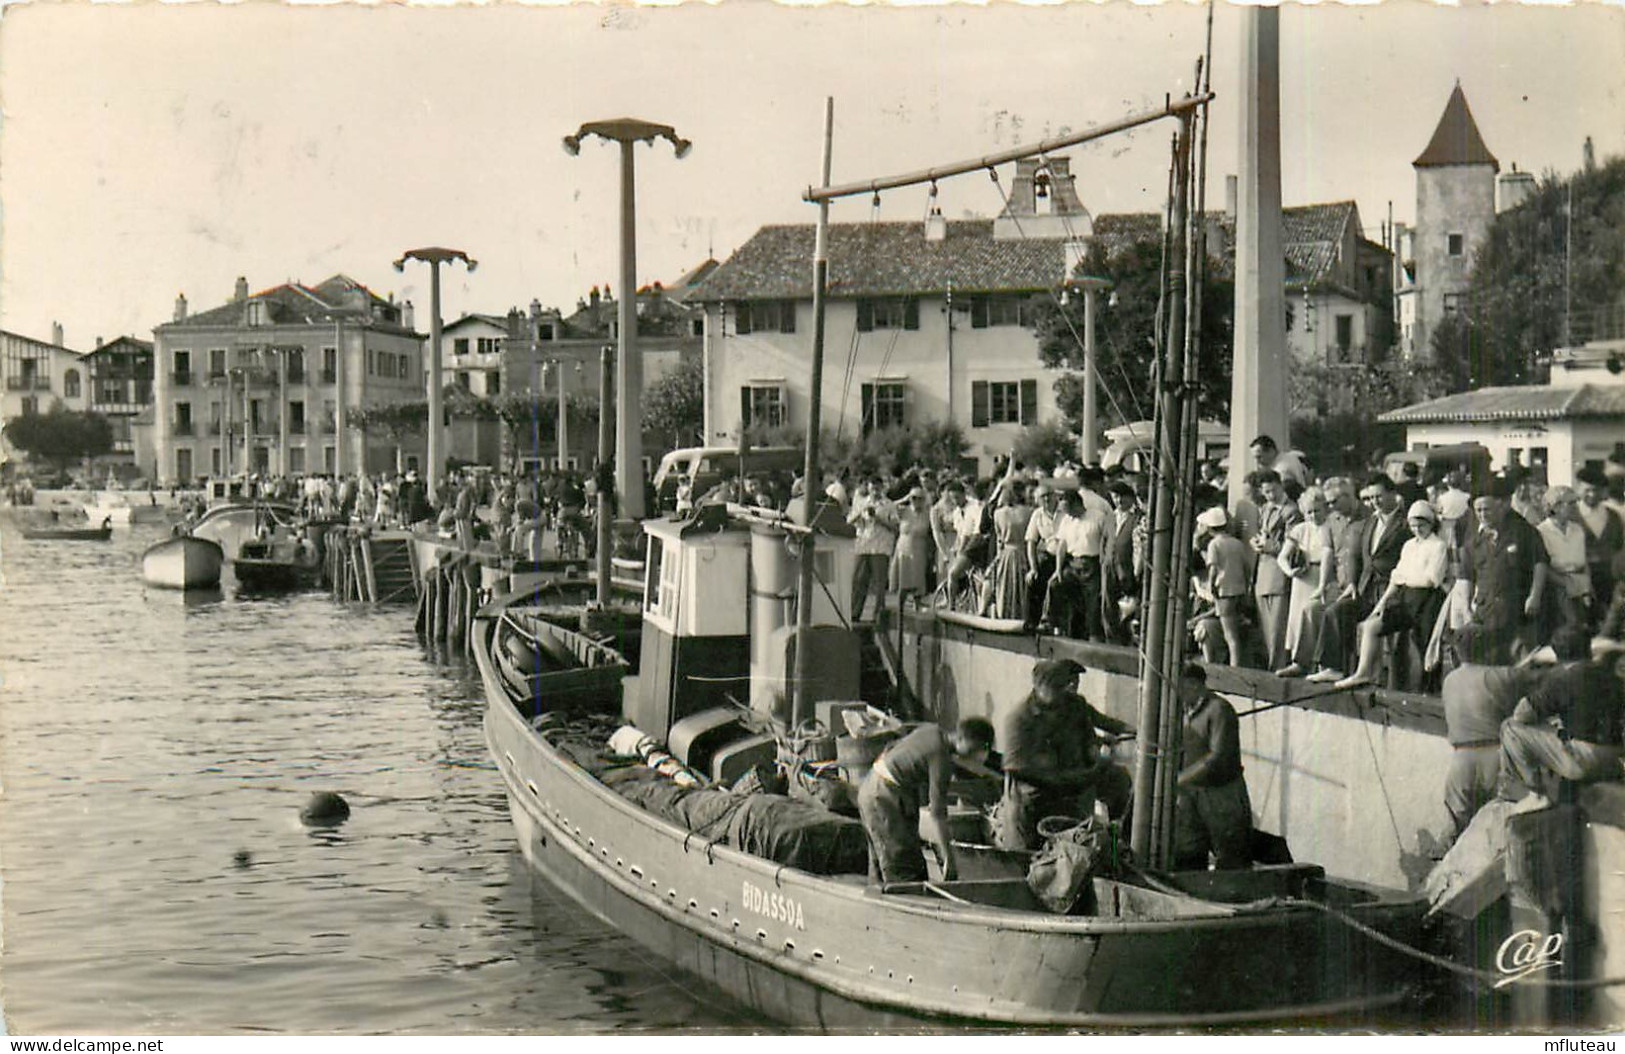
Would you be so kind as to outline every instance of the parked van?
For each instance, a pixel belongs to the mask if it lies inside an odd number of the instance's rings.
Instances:
[[[1443,474],[1452,471],[1462,471],[1469,482],[1487,478],[1491,472],[1492,455],[1486,447],[1476,443],[1464,443],[1428,447],[1423,449],[1390,453],[1383,459],[1382,472],[1396,482],[1403,476],[1403,464],[1409,463],[1419,465],[1423,480],[1435,473]]]
[[[693,495],[697,499],[724,480],[740,475],[740,450],[736,447],[695,447],[673,450],[662,458],[653,478],[658,510],[665,512],[675,509],[678,481],[684,475],[691,475],[693,479]],[[761,447],[747,449],[744,460],[746,474],[796,472],[804,466],[804,452],[798,447]]]
[[[1119,426],[1107,431],[1105,437],[1109,445],[1101,454],[1100,464],[1104,470],[1121,465],[1125,471],[1133,473],[1149,472],[1154,443],[1154,422],[1140,421]],[[1199,421],[1198,426],[1198,442],[1201,460],[1219,460],[1229,454],[1230,430],[1228,425],[1212,421]]]

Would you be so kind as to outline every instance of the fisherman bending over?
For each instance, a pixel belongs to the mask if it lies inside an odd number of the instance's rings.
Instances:
[[[869,844],[870,880],[890,883],[923,881],[927,875],[920,834],[922,801],[929,804],[927,830],[941,864],[946,882],[958,877],[947,816],[948,787],[955,758],[963,758],[980,765],[992,748],[991,729],[984,720],[966,719],[951,736],[934,724],[922,725],[888,747],[877,760],[857,795],[858,810]]]
[[[1625,731],[1625,650],[1609,650],[1599,657],[1558,667],[1519,703],[1501,729],[1499,798],[1516,802],[1532,794],[1551,804],[1557,778],[1580,783],[1621,780],[1622,735]]]
[[[1097,729],[1116,735],[1130,734],[1131,727],[1095,710],[1075,691],[1076,679],[1085,668],[1070,659],[1039,661],[1033,668],[1033,690],[1007,717],[1003,734],[1005,785],[995,824],[994,841],[1001,849],[1030,850],[1040,847],[1039,822],[1049,816],[1090,817],[1098,795],[1115,815],[1121,815],[1130,794],[1127,773],[1101,758]]]

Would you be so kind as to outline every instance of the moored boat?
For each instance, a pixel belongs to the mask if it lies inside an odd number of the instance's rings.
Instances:
[[[100,522],[105,519],[115,526],[129,526],[134,524],[161,523],[167,519],[168,513],[165,507],[150,498],[144,501],[131,501],[127,493],[116,491],[102,491],[96,493],[85,506],[86,513],[91,522]]]
[[[526,860],[591,912],[775,1021],[798,1027],[845,1029],[948,1023],[1041,1027],[1148,1027],[1337,1018],[1362,1020],[1406,998],[1416,964],[1361,936],[1326,909],[1400,940],[1414,940],[1423,908],[1416,898],[1336,881],[1311,865],[1093,880],[1098,914],[1064,917],[1041,910],[1022,877],[878,886],[865,879],[862,827],[845,820],[848,851],[775,858],[728,826],[696,830],[627,796],[623,763],[605,757],[602,740],[582,739],[579,721],[542,719],[544,710],[578,718],[585,705],[615,716],[622,707],[619,678],[599,678],[586,692],[567,667],[528,676],[512,655],[566,654],[583,646],[576,636],[499,600],[475,619],[475,652],[487,695],[486,732]],[[670,674],[648,668],[651,651],[677,656],[685,649],[646,635],[640,700],[625,709],[645,711]],[[700,787],[724,808],[769,811],[782,806]],[[665,546],[661,561],[683,562],[682,549]],[[829,831],[833,813],[806,822],[819,831]],[[779,843],[815,842],[786,829]],[[671,781],[654,797],[683,798]],[[528,634],[537,632],[567,648],[546,647]]]
[[[184,535],[180,535],[158,542],[142,554],[142,576],[145,583],[155,587],[186,590],[216,587],[220,583],[225,554],[219,544],[210,540]]]
[[[27,526],[22,529],[23,538],[38,540],[79,541],[105,541],[111,539],[112,529],[110,522],[104,519],[99,526],[81,525],[76,526],[52,525],[43,525]]]
[[[192,536],[215,541],[222,547],[228,560],[234,559],[243,543],[257,538],[268,521],[274,525],[291,525],[298,521],[298,512],[291,504],[277,502],[262,502],[255,504],[229,502],[210,507],[197,522],[191,525],[190,532]]]
[[[291,590],[314,586],[320,578],[320,558],[314,545],[303,538],[276,532],[265,537],[243,541],[231,561],[233,573],[239,585],[249,590],[262,591]]]

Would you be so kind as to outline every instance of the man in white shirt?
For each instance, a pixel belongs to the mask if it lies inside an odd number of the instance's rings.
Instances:
[[[1038,486],[1038,505],[1029,521],[1025,537],[1029,567],[1027,623],[1036,626],[1044,610],[1049,582],[1056,568],[1058,552],[1061,546],[1058,530],[1065,517],[1061,504],[1059,490],[1046,482],[1040,482]]]
[[[1592,625],[1592,580],[1586,557],[1587,539],[1585,527],[1580,523],[1577,512],[1579,497],[1574,488],[1559,485],[1549,488],[1544,495],[1544,503],[1550,514],[1536,525],[1547,550],[1549,572],[1558,587],[1557,594],[1564,624],[1589,630]]]
[[[1065,636],[1102,642],[1105,638],[1102,610],[1102,580],[1101,561],[1105,538],[1105,519],[1085,512],[1083,500],[1078,492],[1068,492],[1064,498],[1067,516],[1057,529],[1059,544],[1056,571],[1051,575],[1045,620]]]
[[[851,618],[854,623],[862,620],[871,589],[875,595],[877,613],[885,604],[889,573],[889,562],[896,548],[899,519],[896,507],[876,490],[873,480],[866,478],[860,484],[847,520],[856,527],[855,560],[852,584]]]

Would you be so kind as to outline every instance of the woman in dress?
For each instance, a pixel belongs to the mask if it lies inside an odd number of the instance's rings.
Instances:
[[[1018,478],[1007,478],[1002,487],[1002,503],[993,514],[994,553],[989,567],[981,605],[981,614],[1002,619],[1024,619],[1026,615],[1028,562],[1025,542],[1028,525],[1034,511],[1026,499],[1027,488],[1025,481]]]
[[[1344,689],[1371,683],[1376,675],[1380,641],[1383,636],[1406,631],[1430,632],[1444,598],[1444,588],[1448,574],[1447,542],[1437,533],[1438,514],[1426,501],[1417,501],[1408,510],[1407,521],[1413,536],[1405,543],[1385,591],[1368,618],[1360,623],[1358,665],[1353,674],[1335,683],[1335,688]]]
[[[890,587],[901,598],[909,594],[919,596],[930,592],[929,576],[931,569],[933,546],[930,503],[925,490],[917,485],[910,489],[899,504],[899,531],[893,560],[891,564]]]
[[[1328,523],[1330,507],[1322,489],[1310,486],[1300,497],[1299,506],[1308,517],[1289,528],[1277,562],[1291,580],[1291,588],[1284,649],[1291,663],[1276,672],[1277,676],[1290,677],[1302,676],[1312,663],[1317,641],[1319,621],[1324,605],[1325,588],[1336,575],[1331,559],[1332,551],[1331,529]]]

